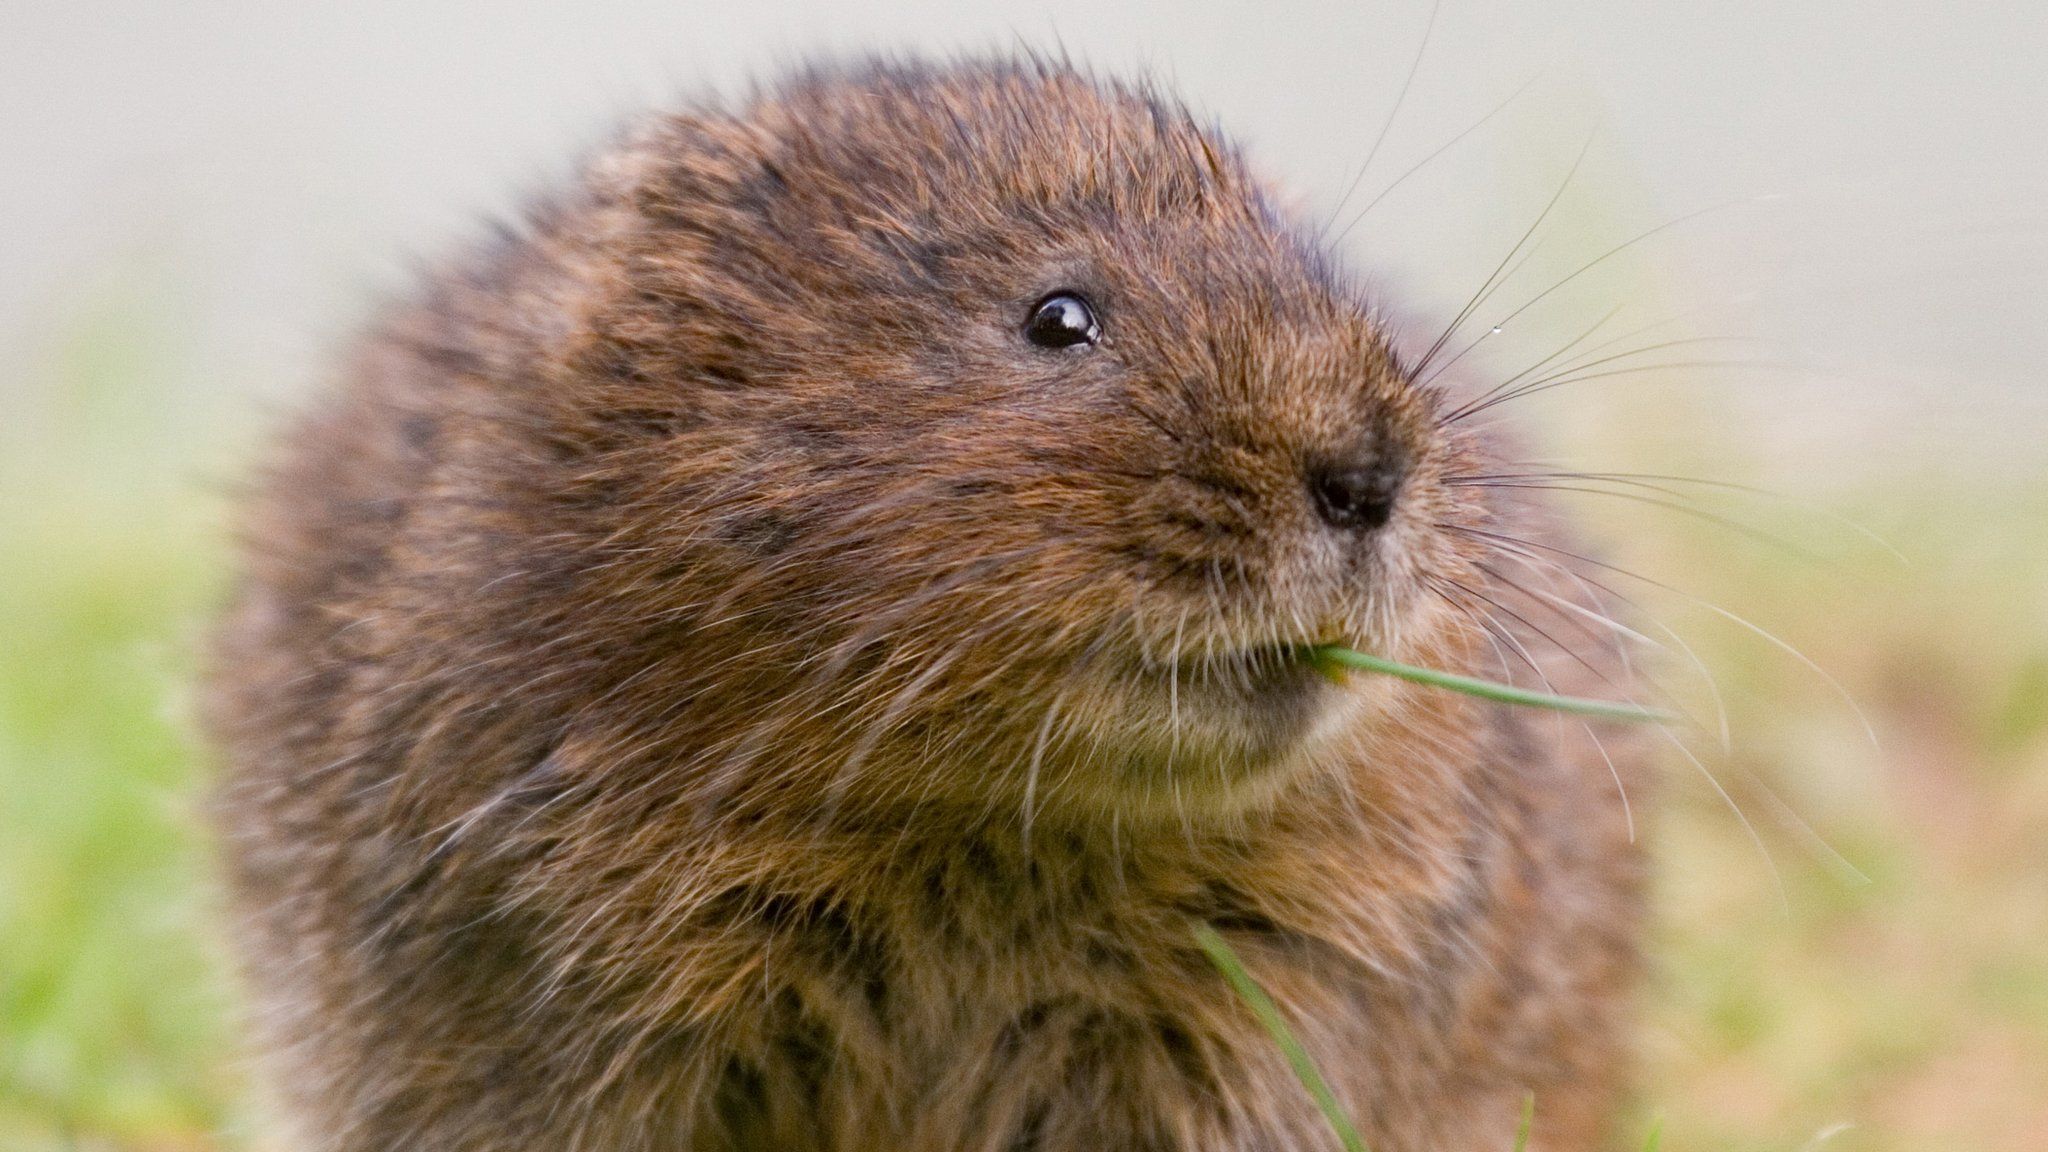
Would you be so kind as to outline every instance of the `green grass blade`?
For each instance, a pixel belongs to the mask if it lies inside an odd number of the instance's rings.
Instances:
[[[1369,1152],[1368,1147],[1307,1052],[1290,1030],[1275,1004],[1247,971],[1235,953],[1217,932],[1205,923],[1194,927],[1197,941],[1240,998],[1262,1022],[1348,1152]]]
[[[1314,658],[1323,665],[1366,670],[1494,701],[1619,721],[1663,723],[1676,719],[1669,713],[1632,704],[1542,693],[1495,682],[1409,665],[1339,646],[1322,646],[1314,650]]]
[[[1514,1152],[1526,1152],[1532,1127],[1535,1107],[1535,1094],[1531,1092],[1525,1095],[1514,1145]]]

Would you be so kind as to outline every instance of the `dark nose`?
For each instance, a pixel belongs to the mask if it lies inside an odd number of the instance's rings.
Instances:
[[[1321,518],[1333,528],[1349,531],[1365,531],[1382,527],[1390,519],[1406,470],[1402,462],[1391,457],[1374,456],[1361,459],[1323,462],[1308,469],[1308,484],[1312,502]]]

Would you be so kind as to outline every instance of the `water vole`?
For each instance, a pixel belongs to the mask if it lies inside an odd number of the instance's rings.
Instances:
[[[1303,654],[1331,641],[1448,669],[1480,665],[1488,531],[1538,532],[1476,485],[1491,451],[1393,351],[1372,309],[1307,229],[1283,217],[1234,149],[1165,97],[1037,61],[874,65],[802,74],[740,107],[650,118],[515,231],[447,268],[366,340],[343,381],[290,436],[248,519],[247,577],[220,644],[211,716],[230,765],[221,817],[261,1032],[302,1147],[333,1149],[1314,1149],[1335,1141],[1278,1050],[1198,950],[1194,925],[1220,930],[1282,1005],[1378,1152],[1509,1146],[1524,1095],[1538,1098],[1538,1147],[1589,1148],[1621,1078],[1640,871],[1607,764],[1567,726],[1385,679],[1332,683]]]

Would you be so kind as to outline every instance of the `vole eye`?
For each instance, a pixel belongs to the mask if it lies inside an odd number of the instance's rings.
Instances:
[[[1032,306],[1024,328],[1025,337],[1038,346],[1056,349],[1067,348],[1082,344],[1094,345],[1100,337],[1100,327],[1089,304],[1077,294],[1063,291],[1050,294]]]

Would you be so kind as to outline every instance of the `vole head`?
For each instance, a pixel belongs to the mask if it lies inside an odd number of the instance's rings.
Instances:
[[[574,540],[580,573],[562,627],[604,640],[619,747],[690,727],[695,745],[675,749],[729,793],[966,800],[990,804],[1245,795],[1312,762],[1344,734],[1394,722],[1370,687],[1331,683],[1306,658],[1324,642],[1428,659],[1450,625],[1432,586],[1466,563],[1445,524],[1474,515],[1443,481],[1467,452],[1439,426],[1434,395],[1411,381],[1368,307],[1304,226],[1283,216],[1234,150],[1169,101],[1042,63],[816,74],[761,97],[734,115],[665,119],[598,171],[607,232],[582,255],[587,285],[537,398],[561,511],[540,547]]]

